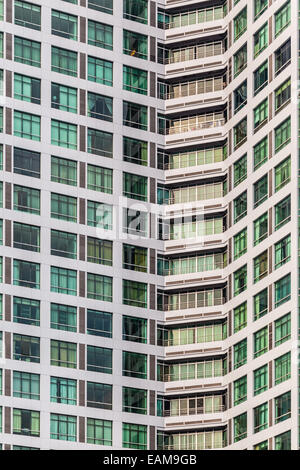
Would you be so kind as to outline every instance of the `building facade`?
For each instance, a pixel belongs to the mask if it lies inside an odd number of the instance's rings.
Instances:
[[[1,225],[0,398],[0,442],[3,449],[157,449],[161,450],[244,449],[299,449],[298,358],[298,214],[299,207],[298,106],[298,0],[209,0],[51,0],[0,0],[1,153],[0,182]]]

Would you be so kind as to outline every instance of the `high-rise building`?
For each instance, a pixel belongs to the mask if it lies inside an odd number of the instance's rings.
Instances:
[[[0,365],[0,442],[3,449],[185,449],[299,449],[299,375],[298,352],[299,312],[299,155],[298,88],[299,77],[298,0],[30,0],[0,0],[0,79],[1,85],[0,156],[1,280],[0,340],[2,353]]]

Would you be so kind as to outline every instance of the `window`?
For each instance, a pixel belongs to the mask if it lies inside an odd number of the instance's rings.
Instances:
[[[77,405],[77,384],[76,380],[66,378],[56,377],[51,377],[50,390],[50,401],[56,403],[73,405]]]
[[[234,308],[234,333],[235,333],[246,327],[247,323],[247,302],[245,302],[238,306],[239,307]]]
[[[268,328],[267,326],[254,333],[254,358],[256,358],[268,351]]]
[[[62,12],[56,10],[52,10],[52,34],[68,39],[77,40],[77,32],[78,28],[77,25],[78,19],[77,21],[77,16],[72,15]]]
[[[129,448],[141,450],[147,450],[147,426],[138,424],[123,423],[123,448]]]
[[[88,44],[98,47],[107,49],[113,51],[113,28],[111,25],[98,22],[90,20],[88,20]]]
[[[99,239],[97,238],[87,237],[87,261],[89,262],[106,265],[108,266],[112,266],[113,258],[113,245],[112,241]]]
[[[243,376],[234,382],[234,406],[235,406],[247,400],[247,376]]]
[[[40,178],[40,153],[29,150],[14,147],[14,173],[20,174],[31,177]]]
[[[275,269],[279,268],[280,267],[291,259],[291,237],[292,236],[288,235],[277,243],[276,243],[274,247],[275,255]]]
[[[289,313],[276,320],[275,323],[275,346],[278,346],[284,342],[290,339],[291,335],[291,314]]]
[[[148,266],[147,257],[147,252],[148,252],[147,248],[140,247],[126,244],[123,244],[123,268],[136,271],[143,272],[147,272],[147,264]]]
[[[53,303],[51,303],[51,322],[50,327],[54,329],[66,331],[77,332],[77,308],[72,306],[64,305]]]
[[[40,289],[40,265],[36,263],[29,262],[21,260],[13,260],[13,284],[19,286],[31,288],[36,289]]]
[[[283,69],[289,65],[291,57],[291,43],[290,39],[287,41],[275,51],[275,76],[279,74]]]
[[[55,340],[51,340],[51,365],[58,367],[77,368],[77,344],[73,343]]]
[[[87,309],[87,333],[91,335],[99,336],[108,338],[112,338],[112,323],[113,317],[111,313],[100,311],[95,310]]]
[[[132,163],[147,166],[148,160],[148,147],[147,142],[142,141],[123,136],[123,160]]]
[[[113,190],[113,170],[111,169],[97,166],[88,164],[87,169],[87,185],[88,189],[106,193],[112,194]]]
[[[77,272],[78,271],[74,270],[51,266],[51,273],[50,288],[51,292],[55,292],[70,295],[77,296]]]
[[[103,420],[91,418],[87,418],[87,443],[92,444],[103,445],[108,446],[112,446],[112,421]]]
[[[147,24],[148,20],[148,0],[123,0],[123,17],[129,20],[139,22],[145,24]]]
[[[253,450],[268,450],[268,440],[266,440],[262,442],[258,444],[256,444],[253,448]]]
[[[18,111],[14,111],[14,136],[28,139],[36,141],[41,141],[41,117],[36,115]]]
[[[112,374],[112,349],[87,345],[87,370],[101,373]]]
[[[17,434],[35,437],[39,437],[40,433],[40,414],[38,411],[34,411],[22,409],[13,409],[13,434]]]
[[[88,116],[94,118],[110,122],[112,122],[113,118],[113,98],[94,93],[88,91]]]
[[[52,108],[73,113],[77,113],[77,89],[73,88],[63,85],[55,83],[51,83],[51,106]]]
[[[123,172],[123,195],[130,198],[139,200],[143,201],[147,201],[148,193],[147,177],[130,173]]]
[[[254,18],[255,20],[267,9],[268,5],[268,0],[254,0]]]
[[[241,146],[247,139],[247,117],[240,121],[234,128],[234,148],[235,150]]]
[[[147,379],[147,355],[139,353],[131,352],[127,351],[123,351],[123,376],[132,377],[142,379]]]
[[[259,104],[259,105],[254,108],[254,129],[257,130],[264,124],[267,122],[268,118],[268,100],[266,97],[266,99]]]
[[[236,369],[242,366],[247,363],[247,338],[246,338],[234,345],[234,369]]]
[[[35,189],[27,188],[20,186],[14,185],[14,210],[22,211],[32,213],[39,214],[40,210],[40,191]],[[1,203],[1,207],[3,206],[2,195],[2,184],[1,182],[0,191]]]
[[[268,83],[268,62],[267,60],[261,64],[254,72],[254,96],[262,90]]]
[[[37,252],[40,252],[40,227],[14,222],[13,225],[13,244],[14,248]]]
[[[254,408],[254,433],[255,433],[259,432],[268,427],[268,402],[266,402]]]
[[[247,289],[247,264],[236,271],[234,273],[234,296],[235,296]]]
[[[268,23],[266,22],[254,35],[254,58],[256,58],[268,45]]]
[[[123,29],[123,53],[128,55],[147,60],[148,58],[148,38],[147,36]]]
[[[66,196],[61,194],[51,193],[51,217],[54,218],[71,222],[77,222],[77,202],[76,198],[70,196]]]
[[[136,93],[147,95],[148,89],[148,72],[144,70],[139,69],[123,65],[123,89],[129,91]]]
[[[17,62],[36,67],[41,67],[41,43],[16,36],[14,38],[14,61]]]
[[[291,431],[287,431],[277,436],[275,436],[275,450],[291,450]]]
[[[138,388],[123,387],[122,392],[123,390],[123,412],[142,414],[147,415],[147,390],[137,389]]]
[[[267,364],[257,369],[253,372],[253,376],[254,384],[253,383],[254,391],[254,396],[255,396],[267,390],[268,390],[268,366]]]
[[[59,414],[55,414],[51,413],[50,416],[50,439],[55,439],[75,442],[77,439],[77,416],[71,416]]]
[[[291,178],[291,159],[292,158],[288,157],[278,165],[275,168],[275,191],[279,190],[289,182]]]
[[[92,382],[87,382],[87,401],[86,406],[89,407],[104,409],[112,410],[112,385]]]
[[[110,158],[112,158],[113,154],[113,134],[94,129],[88,128],[88,136],[87,149],[88,153],[89,153]]]
[[[76,161],[58,157],[54,156],[51,156],[51,181],[59,183],[68,185],[77,186],[77,163]]]
[[[51,255],[64,257],[73,259],[77,259],[77,236],[78,235],[74,234],[55,230],[51,229]]]
[[[290,1],[289,1],[283,5],[275,14],[275,37],[276,37],[289,25],[291,20]]]
[[[15,7],[14,12],[14,16],[15,24],[32,29],[41,31],[41,7],[37,5],[19,0],[15,0],[14,5]]]
[[[18,334],[13,334],[13,360],[23,361],[27,362],[40,363],[40,338],[31,336],[27,336]]]
[[[247,29],[247,6],[242,10],[241,10],[239,14],[235,17],[233,21],[234,25],[234,40],[237,40]]]
[[[253,225],[254,229],[254,246],[258,245],[258,244],[268,236],[268,214],[267,212],[254,221]]]
[[[77,125],[59,121],[51,119],[51,144],[70,149],[77,150]]]
[[[268,139],[269,138],[265,137],[254,146],[253,150],[254,170],[254,171],[257,169],[262,165],[268,160]]]
[[[255,283],[262,279],[266,276],[268,275],[268,252],[267,250],[253,259],[253,283]]]
[[[88,8],[103,12],[108,14],[112,14],[113,12],[113,0],[88,0]]]
[[[105,85],[109,86],[113,86],[113,63],[109,61],[94,57],[88,56],[88,80]]]
[[[247,437],[247,412],[235,417],[233,421],[234,433],[234,442],[237,442]]]
[[[113,226],[112,220],[113,214],[113,207],[110,205],[96,202],[92,201],[87,201],[87,225],[103,229],[104,230],[112,230]]]
[[[291,278],[290,274],[288,274],[276,282],[275,283],[275,308],[290,300],[291,292]]]
[[[72,51],[52,46],[52,71],[63,74],[69,75],[75,77],[77,76],[77,52]]]
[[[235,199],[234,200],[234,223],[236,223],[241,219],[247,215],[247,191],[245,191],[239,196]]]
[[[275,366],[275,385],[277,385],[290,378],[291,374],[291,353],[289,352],[285,354],[274,360]]]
[[[142,105],[135,103],[123,101],[123,125],[143,130],[148,130],[148,119],[147,112],[148,114],[147,106]]]
[[[37,374],[30,373],[18,371],[13,371],[13,396],[18,398],[22,398],[36,400],[40,400],[40,376]]]
[[[147,237],[148,229],[148,213],[127,208],[123,208],[123,232],[142,237]]]
[[[113,287],[112,282],[112,278],[107,276],[100,275],[91,273],[87,273],[87,298],[105,301],[108,302],[112,302],[112,298],[113,294],[112,291]]]
[[[141,343],[147,344],[147,320],[142,318],[123,315],[123,340]]]
[[[41,104],[41,80],[16,73],[14,75],[14,98],[17,99],[35,104]]]
[[[28,324],[28,325],[39,326],[40,324],[40,301],[36,300],[23,298],[19,297],[13,297],[13,321],[17,323]]]
[[[254,321],[258,319],[267,313],[268,309],[268,297],[267,288],[257,294],[253,297],[253,301]]]
[[[247,154],[245,154],[238,160],[234,163],[234,187],[238,186],[241,182],[247,178]]]
[[[287,119],[275,129],[275,154],[279,151],[286,145],[290,142],[291,136],[291,121],[290,117]]]
[[[291,80],[290,78],[286,81],[279,87],[275,90],[275,111],[277,112],[286,104],[290,101],[291,95]]]
[[[276,424],[290,418],[291,416],[291,392],[289,391],[275,398],[275,424]]]
[[[234,236],[234,259],[238,258],[247,252],[247,228],[244,228],[244,229]]]
[[[147,308],[147,299],[148,295],[147,290],[147,284],[139,282],[127,280],[123,280],[123,304],[128,305],[144,308]]]
[[[277,230],[290,221],[291,215],[291,200],[290,196],[288,196],[278,203],[275,207],[275,230]]]

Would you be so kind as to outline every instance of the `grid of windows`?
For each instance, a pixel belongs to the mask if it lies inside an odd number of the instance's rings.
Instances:
[[[16,148],[4,139],[0,149],[0,169],[9,179],[0,182],[0,206],[5,210],[0,225],[0,245],[8,251],[0,256],[1,280],[13,289],[0,294],[0,319],[21,324],[11,335],[11,360],[31,363],[36,366],[43,361],[46,348],[43,330],[49,327],[49,366],[85,370],[95,373],[94,382],[81,383],[72,372],[69,379],[55,372],[50,378],[50,398],[53,403],[100,408],[109,411],[113,409],[113,386],[108,382],[117,359],[125,382],[121,390],[122,412],[153,416],[153,398],[146,385],[137,386],[132,379],[153,380],[156,368],[147,345],[154,346],[156,333],[150,313],[160,305],[162,311],[188,309],[185,331],[172,330],[172,342],[179,334],[191,344],[207,341],[212,330],[215,342],[227,337],[227,323],[207,324],[206,309],[232,302],[231,313],[232,365],[239,375],[233,384],[233,402],[236,407],[252,394],[259,395],[270,387],[289,380],[292,368],[291,353],[274,353],[273,362],[253,370],[253,382],[244,372],[248,351],[257,362],[274,350],[291,339],[292,312],[289,303],[295,274],[289,269],[294,236],[289,226],[293,199],[288,186],[292,178],[292,151],[288,148],[295,127],[293,111],[288,108],[292,95],[291,73],[279,75],[291,63],[291,42],[283,32],[291,24],[291,1],[279,2],[269,23],[264,15],[268,8],[267,0],[254,0],[253,5],[240,7],[238,0],[234,1],[232,75],[211,68],[205,83],[205,94],[214,93],[208,82],[221,83],[221,91],[232,79],[236,80],[227,114],[220,103],[222,119],[216,120],[215,113],[201,114],[189,110],[189,96],[203,94],[202,71],[195,66],[191,76],[182,73],[179,84],[165,75],[161,90],[178,89],[179,96],[169,93],[160,94],[175,119],[167,134],[197,131],[193,140],[179,138],[169,148],[159,149],[146,132],[156,133],[162,122],[155,114],[156,79],[149,64],[179,62],[205,60],[231,49],[230,41],[210,42],[201,38],[179,45],[171,39],[165,49],[145,32],[155,24],[154,5],[146,0],[124,0],[118,5],[111,0],[86,0],[87,18],[77,15],[82,5],[76,0],[65,0],[55,9],[21,0],[14,0],[12,15],[12,33],[0,32],[0,56],[6,59],[0,74],[0,93],[15,101],[0,109],[0,130],[15,140]],[[212,246],[209,237],[201,247],[194,243],[192,256],[179,257],[189,244],[175,248],[173,264],[182,268],[179,274],[161,257],[161,270],[157,272],[156,234],[156,225],[149,204],[156,204],[156,171],[161,170],[158,159],[167,171],[166,186],[184,188],[184,177],[191,178],[190,193],[194,190],[193,179],[204,179],[207,186],[221,183],[228,200],[223,207],[207,206],[202,220],[194,207],[187,223],[176,211],[170,214],[171,223],[157,226],[161,240],[213,236],[234,229],[228,249]],[[81,417],[70,409],[70,414],[50,413],[50,439],[77,442],[84,436],[87,444],[113,446],[113,423],[106,417]],[[227,7],[187,8],[181,5],[175,15],[159,10],[157,19],[159,27],[168,30],[216,21],[227,17]],[[221,376],[226,373],[228,356],[226,351],[221,360],[176,362],[175,355],[168,367],[167,380]],[[42,374],[28,369],[12,371],[12,396],[20,399],[40,400]],[[201,433],[168,434],[165,449],[212,448],[218,439],[209,431]],[[39,437],[40,417],[38,410],[12,408],[12,434]],[[123,448],[146,449],[153,437],[146,424],[129,423],[121,422]],[[216,268],[210,264],[218,255],[222,268],[227,267],[231,277],[201,278],[213,285],[200,290],[198,277],[189,275]],[[269,403],[265,402],[252,409],[253,434],[269,426]],[[274,399],[276,424],[291,417],[291,395],[285,392]],[[247,437],[248,412],[233,417],[232,441],[237,442]],[[221,127],[239,111],[239,116],[229,131],[206,143],[206,129]],[[274,437],[274,448],[287,450],[291,445],[291,435],[288,431]],[[213,171],[215,162],[227,170],[227,147],[231,167],[227,180]],[[110,347],[119,322],[119,338],[129,348],[114,350]],[[118,195],[127,199],[120,220],[114,218]],[[49,40],[46,44],[40,33],[48,10]],[[276,49],[268,60],[263,52],[271,43],[272,35],[276,38]],[[195,107],[215,105],[215,95],[195,102]],[[275,309],[278,313],[270,336],[268,313]],[[276,75],[277,81],[267,99],[263,90]],[[193,396],[188,406],[198,414],[201,402]],[[125,240],[116,242],[112,230],[120,227]],[[257,327],[252,338],[247,333],[247,325],[254,320]],[[167,281],[158,283],[163,293],[157,292],[155,275],[168,277]],[[122,29],[112,14],[121,7]],[[0,0],[0,21],[9,15]],[[185,98],[185,108],[167,102]],[[8,334],[0,334],[1,357],[3,338],[8,349]],[[121,98],[114,97],[113,86],[123,90]],[[270,285],[265,284],[269,272],[276,276]],[[257,289],[248,300],[247,290],[251,285]],[[13,60],[17,64],[12,73],[6,62]],[[49,73],[47,93],[45,74],[47,60]],[[142,352],[134,350],[133,343],[141,343]],[[220,447],[229,443],[221,434]],[[125,310],[115,311],[113,300]],[[214,285],[215,281],[225,283],[218,290]],[[123,55],[124,61],[116,61],[115,54]],[[272,236],[274,240],[268,247],[265,240]],[[46,253],[52,257],[46,264],[43,257]],[[195,318],[200,307],[203,318]],[[266,448],[265,440],[255,448]],[[158,191],[164,205],[167,198]],[[0,394],[3,389],[0,369]],[[270,209],[264,204],[270,197]],[[13,217],[5,216],[13,208]],[[136,32],[139,22],[142,33]],[[29,327],[37,333],[28,334]]]

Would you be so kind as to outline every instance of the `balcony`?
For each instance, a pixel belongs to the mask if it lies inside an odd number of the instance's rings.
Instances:
[[[170,205],[179,204],[216,199],[224,197],[227,193],[226,186],[226,182],[219,182],[217,183],[205,184],[173,189],[170,190],[166,189],[162,189],[163,194],[158,194],[158,204]]]
[[[160,84],[158,92],[160,99],[171,100],[179,98],[183,98],[225,90],[224,89],[226,86],[226,75],[222,76],[214,77],[209,78],[196,80],[182,83],[167,85]]]
[[[224,289],[220,288],[215,289],[198,291],[186,292],[171,294],[166,293],[158,294],[158,299],[157,306],[158,310],[165,311],[165,312],[172,311],[179,311],[189,309],[197,309],[201,308],[218,306],[222,305],[226,302],[226,298],[224,296]]]
[[[198,115],[189,117],[184,117],[176,119],[168,119],[161,115],[158,116],[158,130],[160,134],[167,135],[175,135],[190,132],[196,132],[194,131],[213,129],[224,127],[226,120],[223,112],[215,112],[213,113],[202,114]]]
[[[203,44],[175,49],[166,49],[158,46],[158,62],[165,65],[178,63],[207,58],[217,56],[224,54],[225,50],[225,46],[223,41],[210,42],[212,43]]]

